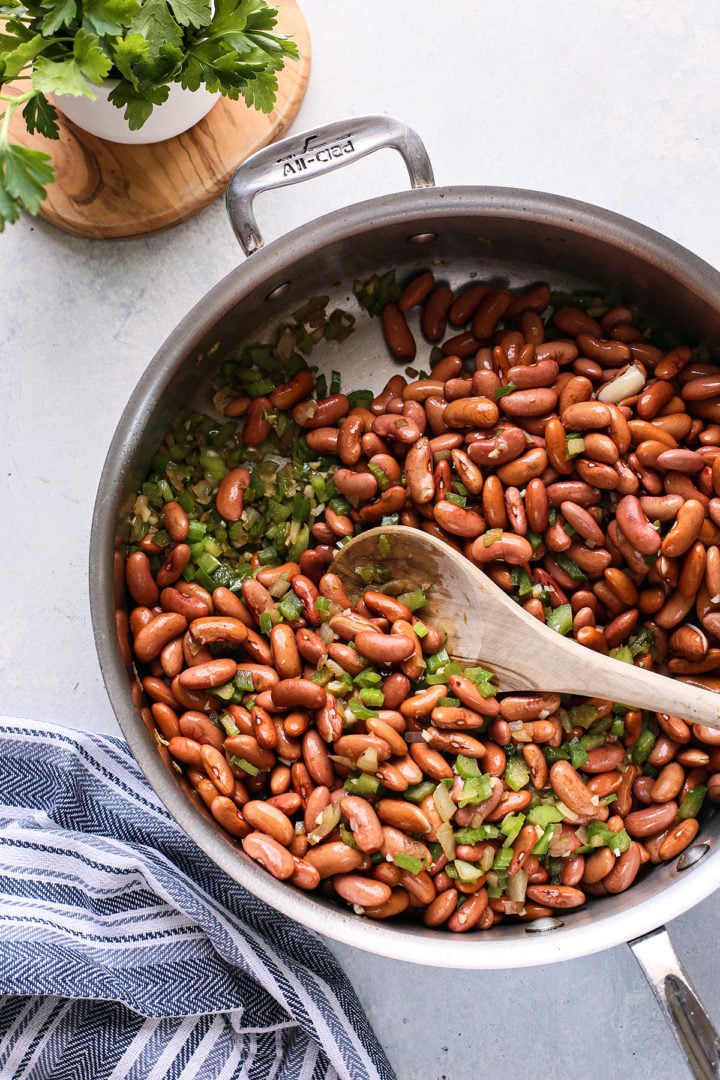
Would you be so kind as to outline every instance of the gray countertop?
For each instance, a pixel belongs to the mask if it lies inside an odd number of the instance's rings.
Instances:
[[[566,195],[609,208],[655,228],[720,268],[720,221],[716,210],[720,169],[720,12],[711,4],[662,5],[645,0],[598,0],[595,4],[455,1],[303,1],[314,50],[310,83],[294,131],[353,115],[388,112],[418,131],[433,161],[437,183],[519,187]],[[92,507],[104,455],[125,402],[152,355],[191,306],[242,259],[220,199],[193,219],[158,237],[104,243],[71,236],[27,216],[0,236],[3,293],[1,386],[3,557],[0,563],[0,712],[117,734],[119,730],[102,684],[90,627],[86,572]],[[401,1080],[623,1076],[627,1080],[679,1080],[691,1074],[630,951],[624,946],[542,968],[485,972],[457,972],[388,960],[333,943]],[[317,182],[259,197],[256,208],[268,239],[336,207],[407,186],[403,162],[384,152]],[[720,983],[715,945],[720,902],[715,895],[673,922],[670,929],[678,952],[715,1023],[720,1025]]]

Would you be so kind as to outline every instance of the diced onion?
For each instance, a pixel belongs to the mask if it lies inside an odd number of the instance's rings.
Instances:
[[[523,903],[525,899],[528,877],[527,871],[521,867],[513,874],[508,874],[507,891],[508,895],[511,901]]]
[[[445,821],[438,827],[436,831],[437,840],[441,845],[443,852],[450,861],[454,860],[456,847],[454,833],[451,825],[449,821]]]
[[[433,799],[439,814],[443,821],[447,822],[451,821],[455,814],[457,806],[451,797],[450,793],[444,784],[440,783],[436,787],[433,793]]]
[[[335,827],[339,824],[341,817],[341,811],[339,802],[328,804],[318,816],[318,819],[311,832],[307,834],[307,840],[312,845],[317,844],[333,831]]]
[[[373,774],[377,771],[379,762],[378,761],[377,749],[374,747],[370,747],[358,756],[357,761],[357,768],[364,772]]]
[[[637,364],[630,364],[616,377],[603,385],[597,393],[597,399],[602,402],[615,404],[640,392],[646,384],[646,373]]]

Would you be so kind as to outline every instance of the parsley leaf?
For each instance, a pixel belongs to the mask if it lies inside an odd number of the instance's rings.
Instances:
[[[41,34],[36,34],[18,44],[11,38],[4,36],[0,37],[0,45],[6,41],[10,43],[11,50],[4,54],[2,78],[3,82],[8,82],[17,77],[29,63],[37,57],[47,47],[47,42]]]
[[[125,107],[124,116],[128,123],[130,130],[138,130],[151,115],[154,105],[160,105],[166,100],[169,93],[169,87],[163,86],[141,92],[137,91],[126,81],[121,81],[112,91],[109,96],[109,100],[119,108]]]
[[[52,6],[44,5],[49,8],[43,16],[41,24],[43,36],[49,38],[63,27],[69,27],[77,15],[77,0],[58,0]]]
[[[132,33],[123,38],[118,38],[112,45],[111,53],[114,65],[123,77],[132,84],[134,89],[138,90],[138,79],[133,67],[142,62],[147,58],[149,50],[148,43],[142,35],[137,33]]]
[[[198,28],[208,25],[212,18],[212,13],[209,0],[168,0],[169,5],[176,20],[182,26],[192,26]]]
[[[29,100],[23,111],[23,116],[25,120],[28,132],[32,134],[36,131],[48,138],[56,139],[60,137],[57,122],[57,112],[55,108],[43,94],[38,93]]]
[[[247,105],[265,113],[270,113],[274,106],[278,84],[276,76],[268,72],[262,72],[249,82],[242,92],[243,98]]]
[[[85,0],[83,7],[83,27],[101,37],[106,36],[121,36],[126,30],[140,9],[139,0]]]
[[[76,96],[96,97],[90,83],[98,83],[107,76],[112,65],[110,60],[101,49],[97,36],[80,29],[76,33],[73,45],[73,56],[62,60],[54,60],[41,56],[35,60],[32,81],[33,89],[47,93],[70,94]]]
[[[163,44],[171,44],[181,49],[183,43],[183,37],[181,28],[172,16],[165,0],[145,0],[141,8],[130,24],[130,32],[135,33],[141,33],[147,40],[151,52],[158,52]]]
[[[41,151],[7,143],[0,143],[0,193],[4,194],[0,202],[0,231],[6,220],[11,222],[17,219],[19,207],[33,214],[37,214],[41,202],[46,196],[45,185],[54,181],[54,172],[49,155]]]

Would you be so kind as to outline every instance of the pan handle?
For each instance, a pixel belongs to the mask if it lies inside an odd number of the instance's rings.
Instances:
[[[720,1040],[704,1008],[696,995],[678,958],[665,928],[661,927],[629,942],[630,946],[646,977],[668,1022],[686,1055],[690,1069],[696,1080],[718,1080],[720,1076]]]
[[[226,207],[235,233],[246,254],[250,255],[264,245],[253,212],[252,206],[255,195],[261,191],[293,184],[342,167],[381,148],[394,148],[403,156],[413,189],[434,186],[433,172],[425,147],[416,133],[399,120],[384,115],[374,115],[340,121],[292,136],[271,144],[254,154],[239,166],[231,178],[226,195]]]

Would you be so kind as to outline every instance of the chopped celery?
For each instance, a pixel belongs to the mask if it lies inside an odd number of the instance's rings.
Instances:
[[[654,746],[657,738],[650,728],[646,727],[641,732],[631,749],[631,756],[633,761],[637,764],[644,764],[646,761]]]
[[[625,829],[616,832],[608,827],[604,822],[592,821],[587,826],[587,835],[586,844],[591,849],[607,846],[618,855],[630,848],[631,838]]]
[[[704,802],[708,790],[705,785],[697,785],[686,794],[681,803],[678,810],[678,817],[683,820],[689,818],[694,818],[698,816]]]
[[[563,821],[563,813],[558,807],[551,803],[540,803],[530,808],[527,815],[527,819],[529,823],[543,828],[550,824]]]
[[[403,594],[398,599],[413,612],[424,606],[427,601],[425,593],[421,589],[416,589],[411,592]],[[445,655],[447,659],[447,653]]]
[[[516,755],[509,758],[506,765],[503,778],[508,787],[513,791],[517,792],[523,788],[529,783],[530,777],[529,769],[523,757]]]
[[[382,708],[384,704],[384,695],[381,689],[373,687],[362,687],[359,692],[362,703],[370,708]]]
[[[544,826],[543,832],[535,844],[532,849],[532,854],[539,856],[546,855],[555,832],[556,826],[555,822],[550,822]]]
[[[459,830],[454,833],[455,840],[457,844],[470,845],[481,842],[488,839],[495,839],[499,834],[499,828],[495,825],[487,823],[475,828],[471,827],[464,828]]]
[[[513,853],[512,848],[504,846],[496,852],[493,863],[493,870],[502,870],[507,869],[511,862],[513,857]]]
[[[474,777],[479,777],[481,774],[477,759],[471,758],[461,754],[458,754],[455,760],[455,770],[461,778],[468,779]]]
[[[410,786],[402,793],[404,798],[412,803],[419,804],[426,798],[434,793],[436,785],[432,781],[426,780]]]
[[[464,785],[462,791],[457,799],[457,805],[461,807],[478,804],[486,801],[492,794],[491,778],[489,774],[482,774],[479,776],[472,776],[465,779]]]
[[[572,628],[573,615],[570,604],[563,604],[550,611],[546,620],[546,625],[551,629],[564,636],[568,635]]]
[[[575,738],[566,743],[570,762],[576,769],[586,763],[588,759],[587,751],[579,739]]]
[[[556,556],[558,564],[561,568],[573,581],[582,582],[587,581],[587,576],[578,564],[563,552],[559,552]]]
[[[231,754],[229,757],[230,761],[250,776],[258,776],[260,769],[245,759],[236,755]]]
[[[352,794],[364,797],[372,796],[377,794],[380,784],[379,780],[374,776],[368,773],[361,773],[357,775],[349,777],[345,780],[343,786],[345,790]]]
[[[405,853],[400,852],[393,855],[393,864],[402,869],[404,869],[415,875],[421,872],[425,867],[425,862],[417,858]]]
[[[503,848],[509,848],[517,837],[526,819],[525,814],[521,813],[515,814],[507,814],[500,825],[500,831],[506,838],[503,843]]]

